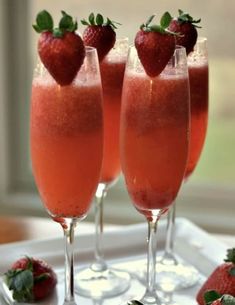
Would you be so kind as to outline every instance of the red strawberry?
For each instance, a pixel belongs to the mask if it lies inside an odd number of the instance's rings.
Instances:
[[[197,301],[200,305],[204,305],[204,302],[203,297],[206,291],[209,290],[216,290],[219,294],[223,295],[224,294],[229,294],[235,297],[235,248],[227,250],[227,258],[225,259],[225,263],[222,264],[217,267],[202,286],[197,295]]]
[[[55,273],[49,265],[45,261],[38,259],[26,257],[21,259],[20,259],[13,264],[10,270],[5,273],[6,282],[10,290],[14,291],[13,292],[13,299],[19,302],[30,302],[40,300],[46,298],[54,289],[57,283],[57,278]]]
[[[137,33],[135,39],[135,46],[137,50],[138,56],[146,72],[150,77],[154,77],[160,74],[164,69],[174,52],[175,48],[175,39],[173,34],[167,30],[167,26],[168,27],[172,18],[167,11],[162,17],[159,25],[150,25],[150,24],[154,17],[154,15],[150,17],[146,23],[141,25],[140,29]]]
[[[181,34],[177,36],[176,37],[176,42],[177,44],[185,47],[186,49],[186,53],[189,54],[193,49],[198,37],[197,28],[199,28],[199,26],[195,25],[201,21],[201,19],[195,20],[187,13],[186,13],[181,10],[179,10],[179,16],[176,18],[172,19],[172,20],[168,28],[168,29],[173,32]]]
[[[235,305],[235,298],[232,296],[228,294],[225,294],[221,296],[218,292],[213,290],[210,290],[206,292],[204,296],[204,301],[206,305]]]
[[[69,85],[73,81],[83,62],[85,54],[85,48],[81,37],[75,33],[77,26],[77,22],[72,20],[72,17],[68,15],[62,10],[62,17],[59,23],[59,27],[54,29],[53,28],[53,20],[50,14],[44,10],[37,15],[36,21],[36,25],[33,25],[34,29],[39,33],[41,33],[38,43],[38,51],[42,62],[52,76],[60,86]]]
[[[82,24],[87,26],[83,34],[83,40],[85,45],[94,47],[98,50],[97,51],[100,63],[107,54],[113,47],[115,43],[116,39],[116,35],[115,31],[116,27],[114,23],[119,24],[119,23],[112,21],[108,18],[105,22],[103,16],[100,14],[97,14],[96,18],[95,16],[92,12],[88,18],[89,21],[84,20],[86,19],[81,20]]]

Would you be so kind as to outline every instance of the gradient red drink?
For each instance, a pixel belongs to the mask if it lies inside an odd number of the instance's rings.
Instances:
[[[156,78],[151,79],[142,72],[137,72],[127,71],[124,82],[123,91],[121,122],[121,148],[122,168],[124,173],[128,191],[136,208],[142,213],[146,215],[151,214],[153,210],[160,210],[170,206],[176,196],[182,181],[185,170],[188,151],[189,111],[189,96],[187,71],[183,70],[182,73],[176,74],[166,69],[166,71]]]
[[[203,44],[205,49],[205,38],[199,38],[196,46],[194,52],[189,55],[188,60],[189,75],[190,85],[190,95],[191,117],[191,126],[190,137],[189,156],[185,178],[186,178],[192,173],[196,166],[200,157],[204,143],[206,135],[208,119],[208,64],[206,48],[204,51]]]
[[[104,122],[104,151],[102,169],[100,182],[109,183],[115,180],[118,176],[120,172],[119,138],[120,122],[121,96],[126,60],[128,44],[128,38],[124,39],[118,39],[114,48],[105,58],[100,65],[101,75],[103,90],[103,100]]]
[[[32,90],[31,113],[31,151],[33,170],[36,182],[42,199],[46,207],[52,215],[64,217],[80,217],[86,214],[99,181],[102,156],[102,99],[100,82],[95,78],[89,81],[77,80],[71,85],[62,87],[58,85],[47,75],[35,77],[33,83]]]

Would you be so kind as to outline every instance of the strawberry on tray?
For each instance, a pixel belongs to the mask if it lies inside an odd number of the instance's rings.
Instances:
[[[85,45],[88,46],[95,47],[97,50],[99,61],[100,63],[108,53],[113,47],[115,43],[116,39],[116,34],[115,29],[117,28],[115,24],[121,25],[120,24],[120,23],[113,21],[112,21],[108,18],[107,17],[106,22],[101,14],[94,15],[94,13],[91,13],[88,18],[88,21],[84,19],[80,21],[83,25],[87,26],[84,31],[83,36],[83,40]]]
[[[12,266],[10,270],[5,273],[5,280],[8,287],[12,294],[13,299],[19,302],[31,302],[38,301],[44,299],[49,296],[53,292],[55,287],[57,283],[57,279],[56,275],[51,266],[50,266],[43,260],[30,257],[25,257],[16,261]]]
[[[80,36],[75,32],[77,29],[77,22],[72,19],[66,12],[62,11],[62,17],[57,28],[54,28],[54,24],[52,16],[45,10],[43,10],[36,16],[36,23],[33,27],[40,35],[38,42],[38,51],[41,61],[49,72],[59,85],[63,86],[68,85],[72,82],[80,68],[84,60],[85,54],[85,49],[84,44]]]
[[[205,305],[204,296],[206,292],[210,290],[214,290],[221,295],[227,294],[231,295],[235,297],[235,248],[234,248],[227,250],[227,258],[224,260],[225,262],[218,266],[212,273],[203,285],[199,291],[196,298],[199,305]],[[231,305],[233,304],[232,302]]]

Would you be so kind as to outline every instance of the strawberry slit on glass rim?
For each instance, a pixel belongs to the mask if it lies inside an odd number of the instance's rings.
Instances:
[[[80,36],[75,32],[78,26],[77,21],[73,21],[72,17],[67,14],[66,12],[62,11],[62,17],[57,28],[54,28],[54,24],[52,16],[45,9],[44,11],[39,12],[36,18],[36,22],[33,26],[36,32],[41,33],[38,42],[38,52],[41,60],[44,66],[59,85],[63,86],[71,84],[77,74],[83,63],[85,55],[85,49],[84,44]]]
[[[175,36],[180,35],[177,33],[171,32],[168,28],[172,20],[172,16],[166,11],[160,19],[160,24],[151,24],[155,15],[152,15],[145,23],[140,26],[140,29],[137,33],[135,37],[135,46],[137,50],[138,56],[142,64],[147,75],[151,77],[155,77],[163,71],[170,59],[173,55],[175,48]]]

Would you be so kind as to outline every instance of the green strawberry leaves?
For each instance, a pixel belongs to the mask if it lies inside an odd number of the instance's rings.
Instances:
[[[229,269],[229,273],[231,276],[235,276],[235,267],[233,267]]]
[[[91,25],[95,25],[95,18],[94,13],[91,13],[88,18],[89,21]]]
[[[169,12],[165,12],[162,17],[161,16],[160,23],[161,27],[163,27],[165,29],[168,27],[172,19],[172,17]]]
[[[25,269],[11,269],[5,273],[5,281],[8,287],[12,292],[13,299],[17,301],[18,302],[29,302],[34,301],[34,299],[33,288],[35,284],[43,281],[47,279],[50,275],[46,272],[34,277],[33,270],[33,263],[31,259],[32,258],[26,257],[28,261],[27,260],[27,265]]]
[[[25,269],[27,270],[18,269],[16,270],[10,270],[5,274],[6,278],[6,283],[9,289],[13,291],[13,299],[19,302],[33,301],[33,295],[32,290],[34,282],[33,277],[33,273],[31,270]]]
[[[214,301],[219,300],[222,305],[235,305],[235,298],[231,295],[225,294],[221,296],[217,291],[213,290],[209,290],[205,292],[204,296],[204,300],[206,305],[210,305],[213,304]]]
[[[66,11],[61,11],[62,15],[62,17],[60,20],[58,28],[54,28],[54,24],[53,19],[49,12],[48,13],[45,9],[37,14],[36,20],[36,24],[33,25],[33,27],[37,33],[41,33],[47,31],[48,31],[52,32],[54,37],[60,38],[63,37],[65,32],[74,32],[76,31],[78,26],[77,21],[73,21],[72,17],[65,12]]]
[[[113,30],[114,29],[117,29],[117,26],[115,25],[121,25],[121,24],[115,21],[111,21],[108,17],[105,22],[103,15],[99,14],[99,12],[95,17],[94,13],[91,13],[88,17],[88,22],[86,19],[82,19],[81,22],[83,25],[88,26],[111,26]]]
[[[200,28],[202,27],[199,26],[195,24],[202,22],[201,21],[201,19],[194,20],[192,16],[191,16],[187,13],[180,9],[178,11],[179,15],[178,18],[177,18],[180,23],[190,23],[194,25],[195,27]]]
[[[66,31],[73,32],[77,30],[78,24],[77,26],[77,21],[74,22],[71,16],[65,13],[67,12],[63,11],[60,13],[62,13],[62,17],[59,23],[59,29]]]
[[[231,263],[235,264],[235,248],[232,248],[227,250],[227,254],[226,259],[223,260],[226,262],[233,262]]]
[[[169,31],[169,29],[168,28],[173,18],[170,14],[169,12],[165,12],[160,19],[160,24],[155,24],[151,25],[151,23],[153,20],[155,16],[155,15],[150,16],[146,22],[140,26],[140,29],[146,32],[158,32],[162,34],[165,34],[180,35],[177,33]]]
[[[36,32],[40,33],[44,31],[52,31],[53,29],[53,19],[49,12],[48,13],[45,9],[37,14],[36,20],[36,24],[33,25],[33,29],[34,28]]]
[[[104,19],[102,15],[101,14],[97,14],[96,19],[96,24],[98,25],[102,25],[104,23]]]
[[[221,296],[217,291],[213,290],[207,290],[204,295],[204,300],[206,305],[209,305],[213,303],[213,301],[214,301],[220,298]]]

